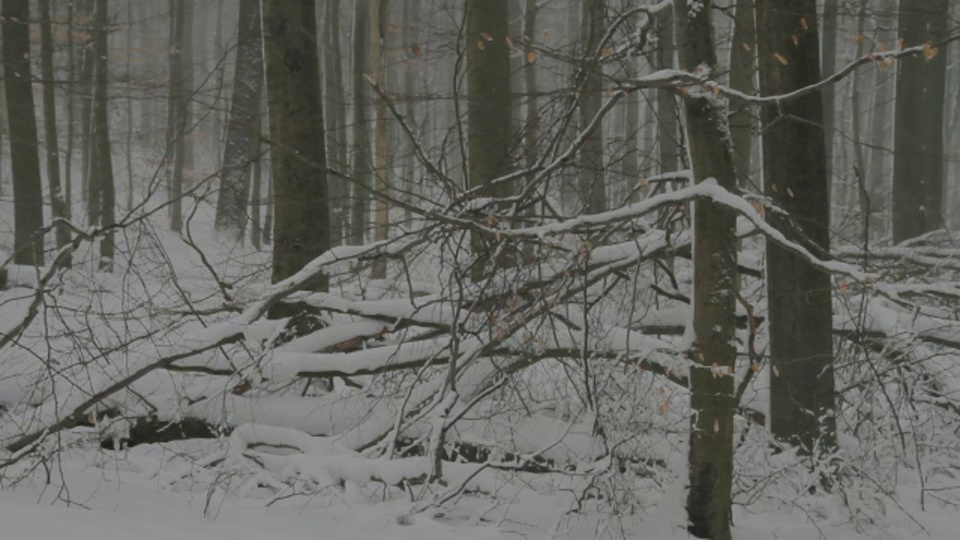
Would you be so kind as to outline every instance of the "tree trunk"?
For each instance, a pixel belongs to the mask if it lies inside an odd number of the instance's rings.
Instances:
[[[768,241],[767,264],[771,374],[771,429],[775,436],[800,446],[803,451],[813,452],[818,442],[821,449],[828,450],[835,446],[835,421],[833,417],[834,376],[833,372],[831,284],[830,276],[812,266],[804,259]],[[823,124],[824,108],[819,91],[800,98],[761,108],[765,185],[765,193],[788,212],[823,258],[829,253],[830,194],[826,163],[825,130]],[[757,19],[760,66],[760,88],[763,95],[784,94],[820,81],[819,48],[816,1],[758,0]]]
[[[68,219],[72,218],[73,191],[72,166],[73,152],[75,140],[75,98],[77,91],[77,85],[75,80],[76,72],[76,59],[75,50],[77,49],[74,32],[74,20],[75,14],[73,2],[67,2],[67,52],[68,56],[67,65],[67,81],[66,85],[67,95],[66,111],[67,115],[67,137],[64,164],[64,191],[65,209]]]
[[[368,35],[369,11],[373,0],[355,0],[353,42],[353,86],[354,106],[353,129],[352,203],[350,241],[351,245],[362,245],[364,241],[364,233],[369,215],[370,170],[372,163],[367,119],[368,93],[368,84],[364,77],[368,69],[369,47],[370,40]]]
[[[15,264],[40,266],[44,264],[43,238],[34,236],[44,226],[43,214],[42,188],[38,150],[38,138],[32,90],[29,32],[29,0],[4,0],[2,4],[2,35],[4,83],[6,93],[14,193]]]
[[[749,94],[754,94],[756,66],[756,25],[754,4],[756,0],[736,0],[733,36],[730,57],[730,85],[733,89]],[[746,101],[732,97],[729,101],[730,115],[730,125],[735,161],[740,187],[746,189],[750,183],[751,163],[751,156],[753,144],[754,118],[754,110]]]
[[[690,370],[691,406],[692,410],[689,457],[688,530],[693,536],[715,540],[730,540],[734,402],[734,376],[736,349],[733,345],[735,330],[735,292],[738,280],[736,258],[736,216],[732,210],[708,200],[699,200],[694,205],[694,263],[693,320],[695,340],[692,355],[696,363]],[[694,182],[700,183],[711,177],[728,190],[736,189],[737,181],[730,139],[717,136],[728,131],[726,110],[707,95],[691,93],[683,98]],[[673,0],[680,68],[689,71],[703,64],[713,71],[717,66],[717,56],[714,48],[711,0],[698,1],[699,10],[685,0]],[[719,377],[713,366],[721,370]]]
[[[81,191],[83,199],[87,202],[87,219],[89,224],[91,215],[100,215],[97,206],[101,200],[97,196],[91,204],[89,197],[89,188],[92,141],[92,110],[94,65],[95,61],[93,56],[92,29],[89,21],[93,19],[94,0],[80,0],[78,10],[79,14],[85,23],[80,28],[83,41],[83,46],[81,50],[81,71],[79,83],[79,94],[81,98],[80,138],[81,148]]]
[[[94,23],[94,46],[95,72],[93,110],[92,173],[91,184],[96,183],[99,187],[98,192],[101,199],[100,209],[101,213],[100,220],[101,226],[108,227],[115,223],[115,192],[109,132],[108,99],[108,0],[96,0]],[[115,248],[114,243],[114,233],[111,229],[102,239],[100,245],[100,261],[99,266],[101,270],[112,271]]]
[[[942,227],[943,157],[943,124],[946,78],[946,50],[937,51],[931,46],[923,53],[900,59],[897,63],[897,95],[895,109],[893,203],[893,242],[899,243]],[[948,33],[949,0],[901,0],[899,15],[899,35],[904,47],[912,47],[944,39]]]
[[[47,179],[53,219],[68,219],[61,190],[56,110],[53,50],[53,42],[51,24],[50,4],[49,0],[39,0],[38,7],[40,14],[41,46],[41,74],[43,81],[43,105],[46,154]],[[61,248],[71,242],[70,230],[64,223],[55,228],[57,248]]]
[[[126,104],[126,123],[127,127],[126,138],[126,162],[127,184],[127,194],[126,207],[128,212],[132,210],[134,198],[134,177],[132,161],[133,149],[134,145],[133,126],[133,98],[134,88],[132,76],[131,58],[133,54],[133,2],[127,2],[127,34],[126,75],[127,89]]]
[[[168,109],[168,143],[167,158],[171,231],[180,232],[182,225],[183,157],[185,130],[185,102],[183,76],[183,46],[185,27],[186,0],[171,0],[171,29],[169,63],[170,83]]]
[[[275,283],[291,276],[329,248],[329,209],[322,107],[315,9],[314,0],[263,0],[262,9],[270,136],[273,144],[271,148],[271,178],[275,186],[276,219],[274,241],[272,278]],[[327,280],[325,276],[310,284],[314,290],[327,290]]]
[[[836,69],[839,13],[839,0],[824,0],[823,8],[822,53],[820,58],[822,77],[828,77],[834,74]],[[833,181],[832,171],[833,167],[835,119],[835,85],[828,85],[821,90],[823,113],[822,112],[826,157],[826,166],[828,185],[832,187]]]
[[[672,90],[662,89],[657,92],[657,101],[659,156],[661,175],[679,170],[679,131],[676,102]],[[658,47],[657,52],[657,69],[672,69],[676,68],[675,57],[677,44],[675,44],[673,13],[672,9],[664,9],[657,16]]]
[[[480,196],[500,198],[513,194],[513,186],[503,183],[492,185],[491,181],[508,169],[509,147],[512,135],[511,120],[511,77],[509,59],[509,48],[506,41],[508,34],[508,0],[467,0],[466,6],[467,108],[468,184],[470,188],[480,188]],[[485,265],[489,260],[490,249],[478,235],[472,239],[473,250],[478,259],[471,269],[471,279],[478,281],[486,275]]]
[[[347,130],[347,121],[346,116],[347,106],[344,88],[342,60],[340,41],[341,37],[340,30],[341,0],[329,0],[326,4],[327,9],[326,22],[325,73],[324,71],[326,108],[325,117],[327,124],[327,155],[331,168],[342,173],[349,170],[346,136]],[[327,179],[329,182],[332,226],[331,241],[333,245],[341,245],[348,226],[346,220],[349,215],[349,188],[342,178]]]
[[[385,100],[378,97],[376,101],[375,155],[376,191],[378,195],[375,202],[375,222],[374,241],[386,241],[389,234],[389,207],[387,197],[389,195],[390,183],[387,155],[388,150],[387,131],[387,104]],[[370,27],[373,75],[374,82],[384,91],[386,91],[386,83],[383,53],[384,49],[386,21],[382,18],[386,13],[387,0],[375,0],[370,10]],[[371,279],[386,279],[386,259],[381,257],[374,261],[371,273]]]
[[[229,236],[232,241],[242,241],[247,220],[247,201],[251,154],[259,142],[259,133],[255,131],[261,93],[263,68],[262,45],[260,30],[260,8],[258,0],[241,0],[239,6],[238,38],[234,77],[234,82],[221,175],[221,184],[217,200],[216,227],[218,233]]]
[[[892,64],[880,63],[873,71],[875,79],[873,83],[874,91],[871,117],[870,158],[865,174],[870,188],[871,230],[875,232],[877,237],[884,236],[888,230],[889,224],[888,216],[891,202],[888,194],[891,167],[889,161],[892,151],[891,137],[893,129],[888,129],[888,122],[894,99],[895,79]],[[896,49],[896,24],[897,0],[884,0],[875,15],[876,27],[874,50],[880,51]]]
[[[581,34],[584,82],[581,93],[580,116],[580,130],[585,129],[598,113],[602,104],[602,68],[596,60],[595,50],[604,34],[606,0],[582,0],[581,5]],[[599,124],[586,137],[583,145],[580,149],[580,164],[579,187],[582,209],[585,214],[592,214],[602,212],[606,209],[605,175],[603,149],[603,124]]]

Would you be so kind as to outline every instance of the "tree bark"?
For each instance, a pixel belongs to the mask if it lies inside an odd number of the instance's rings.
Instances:
[[[834,74],[836,70],[839,14],[839,0],[825,0],[823,5],[822,52],[820,59],[822,76],[828,77]],[[826,166],[828,185],[832,185],[833,181],[832,168],[834,151],[835,127],[835,85],[828,85],[821,90],[823,111],[822,115],[826,157]]]
[[[736,0],[733,35],[730,56],[730,88],[749,94],[754,93],[756,72],[756,39],[755,0]],[[755,110],[746,101],[732,97],[729,101],[730,115],[730,126],[736,167],[740,188],[747,189],[750,180]]]
[[[667,89],[662,89],[657,92],[658,135],[660,170],[661,175],[679,170],[679,129],[675,97],[672,91]],[[674,69],[676,65],[675,58],[677,47],[674,36],[674,29],[673,10],[666,9],[657,14],[658,46],[656,56],[657,69]]]
[[[947,64],[945,50],[936,51],[931,44],[926,52],[900,59],[897,63],[897,95],[895,108],[893,203],[893,242],[899,243],[943,227],[942,207],[943,177],[943,123]],[[904,47],[912,47],[943,39],[948,33],[949,0],[900,0],[898,32]]]
[[[325,117],[327,124],[327,155],[331,168],[344,173],[350,169],[347,154],[347,106],[344,85],[341,49],[340,18],[340,0],[329,0],[326,4],[326,33],[327,41],[325,49],[324,71],[326,108]],[[339,245],[343,242],[345,233],[348,227],[347,219],[349,215],[349,187],[341,178],[334,178],[329,180],[332,228],[331,239],[332,245]]]
[[[101,214],[99,221],[102,227],[108,227],[115,224],[115,191],[109,131],[108,98],[108,0],[96,0],[94,14],[94,49],[95,67],[93,113],[92,169],[91,184],[96,183],[101,200],[100,207]],[[114,232],[110,231],[102,239],[100,245],[100,269],[109,272],[113,270],[115,251]]]
[[[271,179],[275,186],[275,227],[272,278],[275,283],[291,276],[330,247],[330,227],[326,164],[315,8],[314,0],[263,0],[262,9],[270,136],[271,140]],[[323,277],[310,284],[314,290],[327,291],[327,278]]]
[[[696,364],[690,369],[691,406],[692,410],[689,457],[689,487],[687,500],[688,530],[693,536],[715,540],[730,540],[731,496],[733,462],[734,376],[736,350],[733,344],[735,329],[735,294],[738,279],[736,257],[736,217],[732,210],[708,200],[699,200],[694,205],[694,264],[693,321],[695,338],[692,355]],[[727,111],[707,94],[689,93],[683,99],[694,182],[700,183],[711,177],[728,190],[736,189],[737,181],[730,139],[717,135],[728,131]],[[710,0],[690,4],[687,0],[674,0],[673,7],[680,64],[680,68],[691,71],[700,66],[717,69],[717,57],[714,45]]]
[[[584,81],[581,94],[580,113],[580,128],[585,129],[599,112],[602,104],[602,68],[596,60],[595,50],[604,34],[606,4],[606,0],[582,0],[581,5],[581,34]],[[603,128],[601,123],[587,135],[583,145],[580,149],[580,167],[579,184],[580,200],[584,214],[594,214],[606,210],[606,194],[605,171],[603,151]]]
[[[375,148],[375,163],[376,189],[374,241],[386,241],[389,234],[389,207],[387,198],[390,188],[389,170],[387,156],[388,149],[387,132],[387,102],[379,96],[376,101]],[[370,10],[370,27],[373,75],[374,83],[386,91],[384,57],[385,34],[386,22],[383,17],[386,13],[387,0],[375,0]],[[380,257],[372,264],[371,279],[386,279],[386,258]]]
[[[61,190],[56,110],[53,50],[53,40],[51,27],[50,0],[39,0],[38,7],[40,14],[41,46],[41,73],[43,81],[43,102],[46,155],[47,180],[53,219],[68,219]],[[55,229],[56,241],[58,249],[68,244],[71,239],[69,228],[64,224],[60,224]]]
[[[367,116],[368,98],[368,82],[363,78],[368,69],[369,47],[370,40],[368,35],[369,15],[372,0],[356,0],[354,14],[353,43],[353,87],[354,103],[353,134],[352,201],[350,243],[354,245],[362,245],[364,241],[364,234],[369,215],[370,170],[372,163]]]
[[[238,38],[233,88],[221,176],[222,180],[217,200],[216,227],[218,233],[228,236],[233,241],[242,241],[247,220],[247,204],[251,153],[259,142],[259,133],[255,131],[261,94],[263,65],[259,0],[241,0],[239,6]]]
[[[767,265],[771,374],[771,428],[774,435],[809,452],[832,449],[835,445],[831,286],[830,276],[809,264],[806,260],[769,241],[767,247]],[[812,92],[803,97],[776,105],[761,107],[765,185],[765,193],[790,214],[823,258],[829,253],[830,198],[823,117],[825,110],[819,92]],[[766,95],[784,94],[821,80],[816,0],[757,0],[757,18],[761,94]]]
[[[182,227],[183,156],[186,118],[183,73],[183,46],[185,27],[186,0],[170,0],[171,12],[171,28],[169,62],[170,82],[168,108],[168,141],[167,159],[170,211],[170,224],[172,232],[180,232]]]
[[[509,48],[506,41],[508,34],[508,0],[467,0],[466,6],[467,108],[468,184],[470,188],[480,188],[480,196],[500,198],[513,194],[513,186],[506,183],[491,184],[491,180],[508,169],[509,147],[512,135],[511,120],[511,79],[509,59]],[[471,269],[471,279],[477,281],[483,278],[490,250],[478,236],[472,240],[474,252],[478,259]]]
[[[37,127],[34,109],[30,60],[29,21],[29,0],[4,0],[2,4],[2,35],[4,84],[6,93],[14,193],[14,227],[15,231],[14,258],[15,264],[40,266],[44,264],[43,238],[35,235],[43,228],[44,221]]]

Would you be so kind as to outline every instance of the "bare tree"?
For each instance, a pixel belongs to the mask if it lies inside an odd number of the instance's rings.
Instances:
[[[603,72],[598,59],[604,54],[595,50],[604,34],[606,9],[606,0],[583,0],[581,4],[581,38],[584,61],[581,72],[584,79],[580,96],[581,128],[587,129],[599,112],[603,95],[602,78]],[[603,212],[606,207],[606,185],[602,123],[598,123],[587,135],[586,141],[581,148],[580,157],[579,193],[583,212],[589,214]]]
[[[50,0],[39,0],[38,6],[40,18],[41,50],[41,73],[43,81],[44,136],[46,147],[46,171],[50,202],[53,219],[65,219],[69,217],[61,190],[59,158],[59,146],[56,113],[55,84],[53,53],[53,40],[51,27]],[[57,247],[61,248],[70,242],[70,233],[66,224],[61,224],[56,227],[56,237]]]
[[[114,231],[111,226],[115,224],[116,218],[115,182],[112,161],[109,127],[108,98],[108,53],[108,23],[109,19],[108,0],[96,0],[94,12],[94,40],[95,76],[93,110],[91,173],[90,183],[98,185],[97,194],[100,198],[99,208],[101,213],[96,222],[107,231],[100,243],[100,261],[99,266],[101,270],[112,271],[114,267],[115,246]]]
[[[368,116],[368,83],[364,78],[369,65],[370,38],[369,33],[369,11],[376,0],[357,0],[354,5],[352,87],[353,101],[353,156],[351,196],[351,223],[349,239],[351,244],[360,245],[364,243],[364,234],[369,216],[369,203],[371,186],[370,173],[372,162],[369,133]]]

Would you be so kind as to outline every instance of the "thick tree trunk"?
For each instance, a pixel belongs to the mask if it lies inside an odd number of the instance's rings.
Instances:
[[[354,102],[353,133],[352,200],[350,245],[362,245],[364,241],[364,234],[369,215],[370,171],[372,163],[367,116],[368,98],[368,84],[364,77],[368,70],[369,48],[369,10],[374,0],[356,0],[354,14],[353,43],[353,69],[352,78]]]
[[[468,179],[470,188],[480,188],[481,196],[501,198],[513,194],[513,186],[506,183],[493,184],[489,182],[508,169],[509,147],[512,134],[511,121],[511,78],[508,46],[506,40],[508,33],[508,0],[466,0],[466,15],[467,83],[468,87],[467,108]],[[475,237],[472,242],[474,252],[478,259],[471,269],[471,279],[478,280],[483,278],[490,250],[480,238]]]
[[[15,264],[42,266],[44,262],[43,238],[35,236],[43,226],[43,206],[37,128],[35,115],[30,61],[29,20],[29,0],[4,0],[2,4],[2,35],[4,84],[6,93],[14,193],[14,227],[15,231],[14,260]]]
[[[701,199],[694,204],[694,266],[693,321],[695,338],[692,355],[696,364],[691,369],[690,380],[692,413],[689,456],[688,529],[693,536],[715,540],[730,540],[731,496],[733,462],[734,376],[736,349],[733,345],[735,329],[735,292],[737,285],[735,214],[727,207]],[[691,93],[683,97],[691,163],[695,182],[699,183],[711,177],[728,190],[736,189],[737,181],[730,140],[717,135],[728,131],[726,111],[708,96]],[[685,0],[673,0],[680,68],[689,71],[703,65],[712,70],[718,66],[714,46],[710,0],[698,1],[699,10]]]
[[[47,180],[53,219],[64,219],[68,218],[61,190],[60,176],[58,134],[57,130],[53,49],[53,40],[51,27],[50,0],[39,0],[38,7],[40,14],[41,46],[41,73],[43,81],[43,103],[46,156]],[[62,224],[55,228],[57,247],[61,248],[69,243],[71,239],[69,228]]]
[[[945,50],[937,51],[931,46],[924,52],[897,61],[897,94],[895,112],[893,202],[893,242],[899,243],[943,227],[942,207],[943,177],[943,125],[947,62]],[[949,20],[949,0],[901,0],[899,15],[899,35],[904,47],[912,47],[940,40],[947,36]]]
[[[95,67],[93,111],[92,171],[91,184],[96,183],[99,187],[98,191],[101,198],[100,208],[101,212],[100,221],[102,227],[109,227],[115,223],[115,191],[109,131],[108,101],[108,0],[96,0],[94,23],[94,47]],[[112,271],[115,252],[114,233],[111,229],[102,239],[100,245],[100,261],[99,266],[101,270]]]
[[[756,57],[756,39],[755,0],[736,0],[734,26],[730,57],[730,88],[752,95],[755,89]],[[750,182],[755,110],[746,101],[733,97],[729,101],[730,115],[730,126],[736,167],[740,187],[746,189]]]
[[[315,9],[314,0],[262,0],[262,10],[270,137],[272,142],[271,153],[272,180],[275,186],[276,219],[274,241],[272,278],[275,283],[291,276],[330,247],[329,209],[322,107]],[[313,289],[326,291],[328,284],[325,276],[310,284]]]
[[[580,129],[585,129],[598,113],[602,104],[602,68],[596,60],[595,51],[605,31],[605,20],[606,0],[582,0],[581,5],[581,30],[582,56],[585,60],[583,67],[584,82],[581,93],[580,116]],[[590,214],[602,212],[606,209],[606,188],[603,149],[603,127],[600,123],[586,137],[580,152],[579,192],[583,213]]]
[[[821,449],[830,450],[835,444],[831,285],[830,276],[817,269],[800,257],[768,241],[767,264],[771,375],[771,428],[774,435],[813,453],[818,443]],[[829,253],[829,229],[830,201],[826,162],[825,133],[822,120],[824,109],[820,93],[813,92],[803,97],[779,104],[762,106],[765,194],[790,213],[823,258]],[[760,67],[760,87],[763,95],[783,94],[820,81],[819,48],[816,1],[757,0],[757,20]]]
[[[228,235],[233,241],[242,241],[247,220],[247,201],[251,151],[259,142],[259,133],[255,131],[257,121],[263,76],[262,42],[260,28],[260,8],[258,0],[241,0],[239,6],[238,38],[233,88],[221,176],[221,184],[218,196],[216,214],[216,228],[219,234]]]
[[[376,101],[375,148],[375,163],[376,189],[374,241],[385,241],[389,234],[389,207],[387,198],[390,188],[390,182],[387,155],[388,150],[387,131],[387,104],[385,100],[378,97]],[[375,0],[370,10],[370,27],[373,75],[374,82],[385,91],[386,83],[383,52],[384,50],[386,21],[382,20],[386,12],[387,0]],[[371,279],[386,279],[386,259],[378,258],[373,262]]]

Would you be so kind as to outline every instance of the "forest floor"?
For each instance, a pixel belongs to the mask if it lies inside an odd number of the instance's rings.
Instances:
[[[0,519],[5,537],[38,540],[66,538],[73,540],[176,540],[329,539],[366,540],[370,539],[471,540],[510,538],[543,539],[586,539],[601,531],[616,538],[621,532],[628,538],[685,540],[690,537],[678,525],[683,512],[670,493],[650,510],[645,522],[631,524],[588,520],[590,524],[564,514],[561,508],[538,501],[501,501],[499,507],[488,498],[465,498],[453,508],[435,509],[409,518],[410,502],[372,502],[349,489],[331,496],[294,497],[269,503],[269,498],[224,496],[221,491],[200,485],[179,489],[160,488],[150,460],[157,460],[157,451],[170,452],[174,449],[152,445],[119,456],[110,451],[76,453],[56,464],[54,476],[64,479],[44,486],[43,482],[0,492]],[[924,538],[938,540],[954,539],[960,527],[960,515],[945,509],[922,511],[906,506],[912,518],[893,508],[881,527],[862,534],[849,525],[829,519],[813,524],[814,517],[783,510],[755,513],[736,508],[734,536],[737,540],[803,540],[812,539],[847,540]]]

